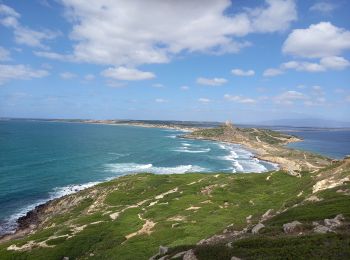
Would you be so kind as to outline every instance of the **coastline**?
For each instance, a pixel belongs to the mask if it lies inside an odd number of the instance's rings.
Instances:
[[[195,137],[191,134],[200,128],[191,128],[179,126],[170,126],[168,125],[164,126],[152,124],[136,124],[122,123],[118,124],[110,123],[104,123],[100,122],[96,123],[92,122],[80,122],[82,123],[97,124],[120,125],[127,125],[139,127],[157,128],[166,129],[172,129],[176,130],[187,131],[188,133],[184,135],[179,135],[178,138],[188,138],[192,139],[205,140],[217,142],[221,142],[231,144],[236,144],[241,145],[244,149],[249,151],[253,153],[254,157],[260,160],[274,164],[277,164],[281,169],[286,170],[292,174],[290,175],[296,175],[293,171],[300,170],[299,168],[295,168],[295,165],[290,163],[288,160],[282,160],[277,157],[270,157],[266,155],[266,150],[257,147],[255,143],[251,142],[236,142],[224,140],[220,138],[215,138]],[[87,187],[84,189],[52,199],[50,199],[44,203],[37,206],[33,209],[28,211],[25,215],[17,219],[18,226],[17,227],[13,234],[5,234],[0,237],[0,243],[6,241],[22,237],[30,233],[37,228],[40,223],[40,216],[42,215],[53,205],[64,199],[66,197],[72,194],[76,194],[87,189],[95,187],[99,184],[97,183],[91,187]],[[301,141],[301,139],[293,138],[286,143],[290,142]],[[110,181],[110,179],[101,182],[104,183]]]

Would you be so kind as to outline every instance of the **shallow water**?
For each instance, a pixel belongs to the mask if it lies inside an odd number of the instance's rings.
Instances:
[[[1,228],[0,233],[13,229],[17,218],[35,206],[48,200],[72,193],[100,182],[125,174],[140,172],[149,172],[157,174],[165,174],[193,172],[223,172],[227,173],[244,172],[261,172],[274,169],[275,165],[257,160],[253,157],[252,153],[243,149],[238,145],[232,145],[207,141],[183,139],[178,137],[184,132],[162,129],[127,126],[99,125],[87,124],[10,120],[12,121],[0,121],[0,218]]]

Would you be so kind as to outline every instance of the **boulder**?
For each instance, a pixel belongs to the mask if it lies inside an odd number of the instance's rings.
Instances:
[[[188,251],[184,254],[183,259],[184,260],[198,260],[194,253],[194,252],[192,249]]]
[[[344,216],[341,214],[340,214],[335,217],[336,218],[330,219],[324,219],[324,222],[325,226],[330,227],[328,228],[334,229],[342,225],[344,220]]]
[[[163,246],[159,246],[159,255],[163,255],[168,253],[169,249],[168,247]]]
[[[271,209],[267,210],[263,215],[262,214],[261,221],[264,221],[272,217],[273,215],[273,209]]]
[[[329,228],[325,226],[321,225],[318,225],[314,227],[313,230],[315,233],[322,233],[322,234],[331,232],[333,231]]]
[[[251,232],[253,233],[251,234],[258,234],[261,229],[265,227],[265,225],[261,223],[258,224],[253,227]]]
[[[283,229],[285,233],[294,233],[300,231],[300,230],[302,223],[301,223],[298,221],[292,221],[294,222],[287,223],[283,225]]]
[[[234,256],[233,257],[232,255],[231,260],[240,260],[242,259]]]

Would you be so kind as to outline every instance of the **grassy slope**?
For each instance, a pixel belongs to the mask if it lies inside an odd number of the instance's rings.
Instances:
[[[257,219],[268,209],[281,209],[293,202],[297,194],[303,189],[305,194],[311,191],[311,177],[307,174],[302,178],[291,177],[282,172],[274,172],[268,182],[265,178],[271,173],[257,174],[222,174],[218,175],[210,174],[163,175],[142,174],[123,177],[113,181],[99,185],[95,188],[81,192],[78,196],[85,196],[94,190],[98,191],[94,198],[85,200],[77,207],[67,213],[57,215],[46,222],[43,228],[32,235],[20,240],[9,242],[0,246],[0,254],[2,259],[12,259],[19,256],[25,259],[60,259],[64,256],[84,258],[92,254],[100,259],[145,259],[156,253],[159,245],[175,246],[195,243],[202,239],[220,231],[230,224],[234,224],[235,229],[240,229],[246,226],[246,217],[252,215]],[[28,251],[13,251],[5,249],[10,245],[15,244],[19,246],[33,240],[37,241],[45,241],[55,247],[47,248],[38,247]],[[140,229],[145,222],[138,217],[139,212],[144,219],[149,219],[157,223],[150,234],[137,235],[126,241],[125,236]],[[89,225],[82,231],[67,240],[64,236],[46,241],[51,235],[60,236],[73,233],[73,226],[80,226],[97,221],[105,221],[100,223]],[[109,191],[104,204],[100,206],[96,212],[88,213],[89,206],[105,191]],[[141,206],[125,210],[114,222],[108,215],[113,212],[119,211],[129,205],[145,200],[150,199]],[[155,196],[177,187],[178,191],[165,196],[153,206],[148,206],[152,201],[156,201]],[[210,195],[201,194],[201,190],[210,185],[216,185]],[[175,216],[181,216],[186,220],[180,221],[172,221],[168,219]],[[191,206],[201,207],[197,210],[185,210]],[[212,203],[200,203],[208,200]],[[173,228],[173,223],[179,223]]]

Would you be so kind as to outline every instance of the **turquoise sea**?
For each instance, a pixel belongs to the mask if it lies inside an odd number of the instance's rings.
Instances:
[[[179,174],[189,172],[223,172],[227,173],[244,172],[260,172],[275,169],[275,165],[255,159],[252,153],[237,145],[179,138],[184,132],[171,130],[128,126],[102,125],[54,122],[19,120],[2,120],[0,126],[0,234],[13,230],[16,225],[16,219],[37,205],[66,194],[72,193],[100,182],[125,174],[140,172],[151,172],[157,174]]]

